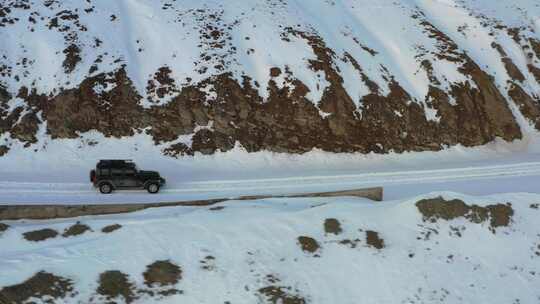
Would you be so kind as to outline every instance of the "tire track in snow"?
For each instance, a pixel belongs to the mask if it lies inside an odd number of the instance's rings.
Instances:
[[[106,203],[112,200],[127,202],[141,202],[151,200],[181,200],[196,197],[206,198],[219,196],[228,197],[259,194],[290,194],[304,192],[340,190],[363,187],[452,182],[461,181],[530,176],[540,176],[540,162],[529,162],[525,163],[441,169],[386,172],[369,172],[359,174],[308,176],[281,178],[229,180],[204,181],[180,183],[171,183],[161,191],[161,195],[143,195],[143,191],[123,191],[111,196],[100,195],[89,183],[24,183],[0,181],[0,204],[6,204],[19,201],[15,197],[22,196],[27,204],[36,201],[42,201],[39,197],[51,199],[58,198],[58,203],[67,202],[84,202],[84,198]]]

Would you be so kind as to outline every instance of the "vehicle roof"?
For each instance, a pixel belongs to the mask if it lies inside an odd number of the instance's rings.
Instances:
[[[116,168],[120,167],[123,168],[127,167],[131,168],[135,168],[135,163],[131,160],[101,160],[97,163],[96,167],[99,168],[112,168],[110,167]]]

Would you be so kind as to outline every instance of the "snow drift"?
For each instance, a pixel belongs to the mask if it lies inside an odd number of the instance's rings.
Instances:
[[[356,198],[273,199],[259,201],[227,202],[207,208],[180,207],[152,209],[132,214],[49,221],[6,222],[0,225],[0,270],[0,302],[4,298],[10,303],[47,300],[57,303],[102,303],[107,300],[124,303],[355,303],[536,303],[540,296],[538,286],[540,279],[540,241],[537,221],[540,196],[536,194],[505,194],[477,197],[446,192],[428,194],[408,199],[376,203]]]

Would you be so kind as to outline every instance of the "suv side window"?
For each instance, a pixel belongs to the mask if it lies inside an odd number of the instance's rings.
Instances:
[[[132,169],[131,169],[127,168],[129,169],[124,169],[124,172],[125,176],[130,177],[134,177],[136,175],[136,171]]]
[[[102,176],[106,176],[110,175],[110,169],[106,168],[108,169],[100,169],[100,175]]]
[[[122,169],[114,168],[112,168],[111,171],[111,175],[114,177],[121,177],[123,174]]]

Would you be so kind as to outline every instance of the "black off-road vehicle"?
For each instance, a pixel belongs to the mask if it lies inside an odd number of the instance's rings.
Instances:
[[[152,194],[157,193],[162,186],[165,185],[165,179],[161,177],[159,173],[155,171],[148,171],[138,170],[137,166],[130,160],[100,160],[97,164],[95,170],[91,170],[90,175],[90,179],[94,186],[99,189],[101,193],[108,194],[117,189],[135,189],[133,188],[145,189]]]

